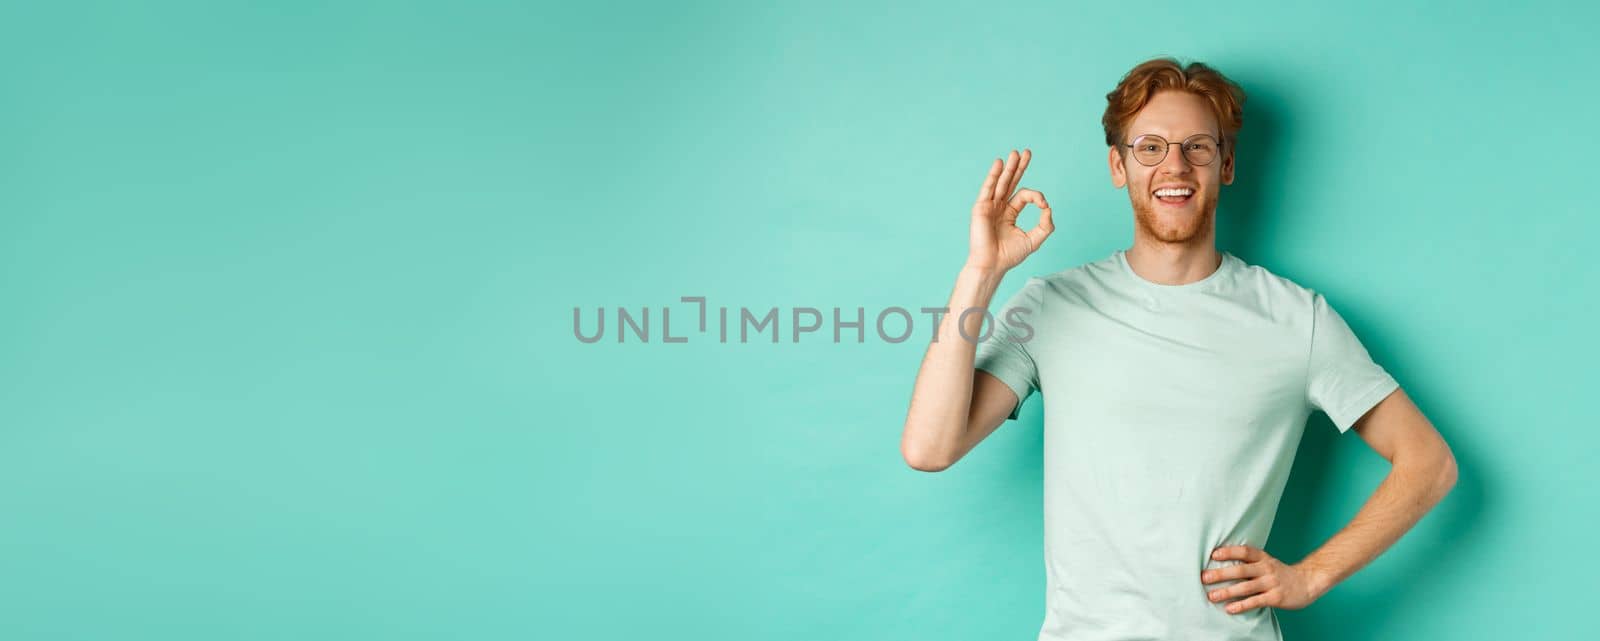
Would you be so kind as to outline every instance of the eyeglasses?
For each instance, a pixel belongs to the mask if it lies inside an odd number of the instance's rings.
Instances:
[[[1180,144],[1183,156],[1191,165],[1202,166],[1210,164],[1218,155],[1221,143],[1208,134],[1197,134],[1186,139],[1182,143],[1172,143],[1159,136],[1152,134],[1145,134],[1135,138],[1132,144],[1124,144],[1120,146],[1132,149],[1134,158],[1142,165],[1153,166],[1160,164],[1166,157],[1171,145]]]

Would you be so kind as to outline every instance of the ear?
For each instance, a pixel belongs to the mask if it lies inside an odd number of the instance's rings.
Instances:
[[[1108,163],[1111,175],[1111,180],[1114,188],[1120,189],[1127,184],[1127,177],[1118,148],[1114,146],[1108,146]]]
[[[1234,174],[1234,159],[1235,155],[1231,144],[1225,154],[1221,169],[1221,181],[1223,185],[1229,185],[1233,182]]]

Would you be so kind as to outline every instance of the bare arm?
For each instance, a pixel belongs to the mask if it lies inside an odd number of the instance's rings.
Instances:
[[[1320,596],[1370,562],[1391,546],[1443,498],[1454,486],[1457,476],[1456,463],[1452,452],[1441,436],[1403,390],[1398,389],[1361,418],[1353,427],[1373,450],[1391,463],[1390,472],[1349,524],[1299,563],[1311,573],[1313,594]]]
[[[961,335],[976,337],[981,330],[982,314],[969,315],[964,329],[958,325],[960,310],[977,307],[986,309],[1002,276],[970,268],[962,268],[947,307],[950,311],[942,316],[937,332],[937,340],[929,345],[917,375],[902,437],[902,454],[911,467],[924,471],[939,471],[952,465],[1001,424],[1018,401],[1016,394],[994,376],[974,368],[975,343]]]
[[[992,163],[973,208],[968,259],[958,275],[946,310],[924,357],[915,382],[901,442],[902,456],[911,467],[925,471],[940,471],[954,464],[1003,422],[1020,399],[1002,381],[987,373],[973,369],[976,345],[969,337],[979,337],[984,314],[968,314],[965,327],[959,326],[962,310],[987,307],[1006,272],[1036,250],[1053,229],[1049,206],[1040,192],[1015,188],[1032,155],[1026,148],[1020,156],[1014,149],[1003,166],[998,158]],[[1022,208],[1030,201],[1042,210],[1039,222],[1033,230],[1025,232],[1014,224]]]
[[[1388,549],[1452,489],[1457,479],[1456,463],[1448,445],[1402,389],[1397,389],[1356,422],[1352,428],[1393,467],[1388,475],[1348,525],[1297,564],[1285,564],[1252,546],[1227,546],[1214,551],[1213,559],[1241,559],[1244,564],[1202,572],[1203,584],[1243,578],[1248,580],[1210,592],[1213,602],[1250,595],[1227,606],[1230,614],[1265,606],[1294,610],[1305,607]]]

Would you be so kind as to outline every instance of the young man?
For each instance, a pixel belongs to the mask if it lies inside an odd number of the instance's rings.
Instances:
[[[1136,224],[1133,246],[1095,262],[1029,279],[995,317],[991,336],[978,343],[985,314],[960,311],[987,307],[1004,275],[1036,250],[1054,228],[1045,195],[1016,187],[1032,156],[1028,149],[993,162],[972,211],[969,255],[917,377],[902,439],[902,455],[917,470],[937,471],[951,466],[1017,411],[1035,389],[1048,399],[1044,411],[1046,604],[1040,640],[1207,639],[1282,639],[1273,608],[1302,609],[1388,548],[1452,488],[1457,474],[1451,450],[1397,383],[1370,355],[1322,295],[1215,248],[1213,223],[1221,187],[1232,182],[1243,94],[1236,85],[1205,64],[1156,59],[1135,67],[1109,95],[1104,120],[1112,184],[1128,190]],[[1297,564],[1280,561],[1263,551],[1307,418],[1313,410],[1324,410],[1341,433],[1352,429],[1392,465],[1390,473],[1350,524]],[[1019,211],[1030,202],[1042,211],[1031,232],[1015,226]]]

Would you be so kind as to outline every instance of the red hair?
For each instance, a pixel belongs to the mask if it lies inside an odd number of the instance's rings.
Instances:
[[[1192,62],[1185,67],[1173,58],[1156,58],[1140,64],[1129,71],[1106,97],[1108,104],[1102,119],[1107,145],[1114,146],[1127,142],[1122,140],[1127,126],[1158,92],[1165,90],[1178,90],[1197,95],[1207,100],[1221,128],[1224,146],[1231,151],[1242,123],[1242,107],[1246,96],[1239,86],[1216,70],[1201,62]]]

